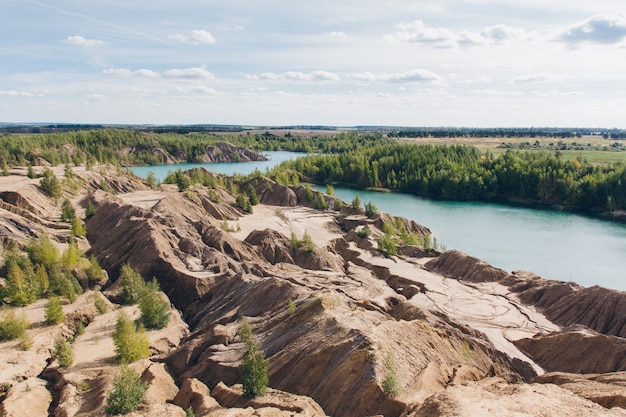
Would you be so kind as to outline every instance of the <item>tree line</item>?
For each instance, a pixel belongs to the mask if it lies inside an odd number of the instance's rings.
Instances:
[[[446,146],[393,144],[377,146],[340,154],[310,155],[286,162],[275,169],[275,174],[288,169],[298,171],[315,182],[323,184],[341,183],[362,188],[382,188],[434,198],[461,200],[506,201],[516,200],[525,203],[554,205],[575,211],[594,212],[606,212],[626,207],[626,165],[594,166],[579,158],[568,160],[559,152],[527,152],[508,150],[499,158],[488,152],[483,154],[477,148],[463,145]]]

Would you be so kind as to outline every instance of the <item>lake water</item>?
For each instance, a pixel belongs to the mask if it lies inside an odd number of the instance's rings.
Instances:
[[[372,192],[339,187],[335,187],[335,195],[349,204],[358,193],[363,203],[373,202],[379,210],[411,219],[431,229],[438,242],[450,249],[456,249],[484,260],[497,267],[510,271],[522,269],[531,271],[546,278],[577,282],[585,286],[598,285],[626,291],[626,225],[608,222],[568,213],[531,209],[488,203],[435,201],[405,194]],[[168,171],[180,168],[184,170],[197,166],[203,166],[212,171],[228,175],[250,173],[257,168],[263,172],[280,162],[298,155],[290,152],[266,152],[271,161],[240,163],[190,164],[167,165],[132,168],[135,173],[144,178],[150,170],[160,179],[164,178]],[[314,187],[324,192],[326,187]]]

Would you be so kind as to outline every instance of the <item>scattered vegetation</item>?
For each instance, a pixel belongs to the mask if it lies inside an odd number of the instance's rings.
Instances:
[[[47,324],[53,325],[61,323],[64,321],[64,316],[61,303],[58,297],[53,296],[47,301],[45,308],[45,319]]]
[[[123,367],[118,374],[114,378],[111,391],[107,394],[106,401],[105,412],[109,415],[127,414],[135,410],[144,397],[147,389],[146,383],[142,381],[139,374],[135,371],[127,367]]]
[[[61,183],[56,176],[52,170],[46,167],[43,171],[42,175],[42,179],[40,181],[40,187],[42,192],[47,195],[54,198],[60,198],[62,194],[62,190]]]
[[[124,311],[120,311],[117,318],[115,330],[113,336],[118,363],[123,364],[128,364],[149,356],[149,350],[150,344],[145,331],[142,326],[137,326]]]
[[[129,305],[138,304],[145,286],[145,282],[139,271],[135,270],[128,263],[124,263],[121,268],[119,278],[122,289],[120,296],[122,304]]]
[[[291,232],[290,247],[294,250],[298,250],[303,249],[307,252],[313,252],[315,249],[315,245],[309,233],[305,229],[302,239],[298,239],[294,231]]]
[[[292,315],[296,313],[297,307],[294,301],[290,298],[288,301],[288,311],[290,315]]]
[[[386,357],[384,363],[385,373],[382,381],[381,382],[381,387],[384,393],[391,397],[396,397],[401,391],[401,385],[399,379],[397,375],[397,366],[393,355],[390,351]]]
[[[365,214],[368,218],[372,218],[376,213],[377,215],[378,210],[375,204],[371,202],[369,202],[364,205],[365,210]]]
[[[267,388],[268,383],[267,370],[267,361],[263,352],[258,343],[254,338],[250,326],[245,322],[240,328],[239,333],[245,345],[245,349],[242,355],[242,363],[240,367],[241,377],[245,397],[255,398],[264,394]]]
[[[65,337],[60,336],[55,339],[54,348],[54,357],[57,361],[60,367],[70,367],[74,361],[74,357],[72,348],[70,344]]]
[[[160,329],[165,327],[169,323],[170,317],[170,305],[164,298],[159,288],[159,285],[155,278],[149,283],[147,283],[139,300],[139,306],[141,313],[140,320],[146,329]]]
[[[366,224],[366,226],[358,230],[356,233],[359,238],[366,238],[370,236],[371,234],[371,230]]]
[[[18,317],[14,309],[4,307],[0,313],[0,340],[4,341],[16,339],[22,337],[30,326],[30,324],[25,314]]]
[[[99,314],[103,314],[107,312],[108,310],[108,306],[106,302],[102,297],[102,296],[98,293],[94,295],[94,305]]]

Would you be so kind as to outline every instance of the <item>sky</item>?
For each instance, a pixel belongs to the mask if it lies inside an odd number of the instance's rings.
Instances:
[[[171,124],[309,125],[360,126],[571,127],[626,128],[626,3],[622,0],[522,0],[426,0],[420,1],[326,0],[306,1],[294,0],[177,0],[2,0],[0,19],[0,122],[26,123]]]

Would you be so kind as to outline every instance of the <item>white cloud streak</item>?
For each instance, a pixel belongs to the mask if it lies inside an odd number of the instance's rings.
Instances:
[[[389,73],[375,74],[368,72],[351,73],[348,78],[363,82],[377,82],[392,83],[437,82],[442,80],[442,77],[434,73],[424,69],[415,69],[404,72],[387,74]]]
[[[191,80],[197,80],[201,79],[208,80],[215,80],[215,75],[203,68],[193,67],[194,68],[176,69],[171,69],[160,73],[147,69],[141,69],[133,71],[129,69],[119,68],[113,68],[101,71],[105,75],[128,78],[129,77],[159,78],[160,77],[172,79]]]
[[[393,34],[384,35],[383,40],[390,42],[403,43],[410,43],[441,48],[468,47],[474,46],[495,45],[500,44],[508,40],[516,38],[527,39],[530,35],[522,29],[516,28],[502,24],[485,27],[481,32],[463,31],[454,31],[447,28],[441,28],[429,27],[421,20],[416,20],[409,23],[402,23],[397,26],[398,30]]]
[[[61,43],[78,46],[87,47],[94,47],[106,44],[103,41],[94,39],[88,39],[82,36],[78,35],[73,35],[67,37],[61,41]]]
[[[193,30],[190,35],[186,35],[179,33],[167,35],[169,40],[183,44],[196,45],[208,45],[215,44],[216,40],[214,36],[209,32],[204,30]]]
[[[268,72],[257,75],[250,75],[246,77],[249,79],[276,81],[311,82],[315,83],[322,82],[332,82],[339,81],[340,77],[334,73],[326,71],[312,71],[307,73],[292,71],[289,71],[277,74],[272,72]]]

